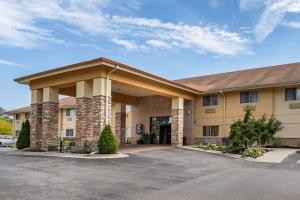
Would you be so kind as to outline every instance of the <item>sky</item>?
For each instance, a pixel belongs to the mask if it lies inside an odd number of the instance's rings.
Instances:
[[[28,86],[18,84],[12,79],[49,69],[99,57],[106,57],[171,80],[188,77],[266,66],[296,62],[300,62],[300,0],[162,0],[27,0],[0,0],[0,106],[7,110],[30,105],[30,91]]]

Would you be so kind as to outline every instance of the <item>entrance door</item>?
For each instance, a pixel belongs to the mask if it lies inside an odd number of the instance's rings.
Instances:
[[[171,125],[167,124],[169,125],[162,125],[161,124],[160,129],[159,144],[171,144]]]
[[[171,144],[171,124],[170,117],[168,116],[161,116],[159,117],[151,117],[150,120],[150,143],[153,144]]]

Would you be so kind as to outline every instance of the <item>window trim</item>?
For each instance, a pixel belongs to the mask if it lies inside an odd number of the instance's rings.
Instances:
[[[21,115],[18,113],[19,114],[15,114],[15,120],[18,121],[21,119]],[[17,116],[18,116],[18,117],[17,118]]]
[[[260,92],[258,90],[255,90],[251,91],[246,91],[240,92],[240,104],[256,104],[260,102]],[[248,93],[248,100],[246,102],[242,102],[242,94],[245,94]],[[251,94],[254,94],[252,93],[256,93],[256,100],[258,101],[251,102]]]
[[[66,129],[65,133],[66,135],[66,137],[74,137],[74,129],[68,128],[70,129]],[[72,136],[68,135],[68,131],[72,131]]]
[[[75,110],[71,108],[67,109],[66,110],[66,117],[74,117],[75,115]],[[71,115],[72,112],[70,111],[73,111],[73,115]],[[68,112],[69,110],[69,114],[68,116]]]
[[[220,136],[220,126],[218,125],[204,125],[203,128],[203,132],[202,134],[204,138],[219,138]],[[217,135],[218,136],[213,136],[212,133],[212,127],[217,127],[218,132]],[[208,135],[204,135],[204,131],[208,126],[209,133]]]
[[[31,114],[32,113],[29,112],[25,113],[25,119],[28,120],[30,119],[31,115]],[[29,117],[28,118],[28,116],[29,116]]]
[[[284,100],[288,102],[289,101],[298,101],[300,100],[300,96],[298,97],[297,98],[297,93],[300,93],[300,88],[298,87],[291,87],[289,88],[285,88],[284,95]],[[293,93],[294,91],[293,98],[294,99],[287,99],[287,90],[288,90],[290,89],[294,90]]]
[[[203,107],[207,107],[218,106],[219,104],[219,98],[218,94],[215,94],[211,95],[206,95],[202,96],[202,105]],[[209,97],[209,105],[205,105],[205,104],[204,98],[208,97]],[[213,97],[216,97],[216,103],[214,106],[213,101]]]

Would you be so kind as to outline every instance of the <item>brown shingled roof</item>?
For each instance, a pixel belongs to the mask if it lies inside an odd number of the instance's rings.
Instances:
[[[59,107],[62,108],[72,108],[76,106],[76,98],[72,97],[68,97],[60,99],[59,100]],[[8,111],[6,113],[10,115],[21,113],[26,113],[31,111],[31,107],[29,106],[21,108],[20,108]]]
[[[220,90],[227,91],[247,89],[256,88],[281,86],[289,84],[296,84],[300,83],[300,62],[296,63],[266,67],[251,69],[244,70],[232,72],[224,73],[202,76],[187,78],[178,80],[175,80],[176,82],[196,89],[207,93],[212,92],[219,92]]]

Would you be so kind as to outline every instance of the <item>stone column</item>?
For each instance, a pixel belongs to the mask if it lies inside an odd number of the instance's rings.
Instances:
[[[115,133],[119,141],[120,146],[125,144],[126,124],[126,106],[125,104],[117,103],[115,107]]]
[[[184,145],[183,144],[183,124],[184,122],[183,118],[184,116],[184,112],[183,108],[184,102],[183,98],[181,98],[177,97],[179,98],[172,98],[172,102],[171,121],[171,145],[176,147]]]
[[[42,136],[41,138],[42,130],[42,102],[43,94],[42,90],[32,90],[31,92],[32,96],[31,101],[31,112],[30,133],[30,147],[36,149],[40,149],[42,141],[41,142]]]
[[[98,78],[93,80],[93,87],[92,108],[92,113],[93,129],[93,133],[91,145],[93,150],[97,150],[97,144],[99,140],[102,131],[106,124],[110,124],[111,122],[111,80],[107,80],[104,78]]]
[[[92,129],[93,127],[91,115],[92,109],[92,81],[81,81],[76,83],[76,147],[80,149],[81,148],[87,148],[91,145],[92,137]]]
[[[43,99],[42,110],[43,108],[42,117],[42,135],[41,150],[47,151],[50,149],[48,148],[50,143],[59,145],[58,130],[58,114],[59,110],[58,97],[58,88],[48,87],[47,88],[43,88]]]
[[[184,124],[183,131],[184,135],[183,135],[186,139],[187,146],[188,145],[194,144],[194,133],[193,129],[194,119],[194,101],[190,100],[188,101],[184,101]]]

